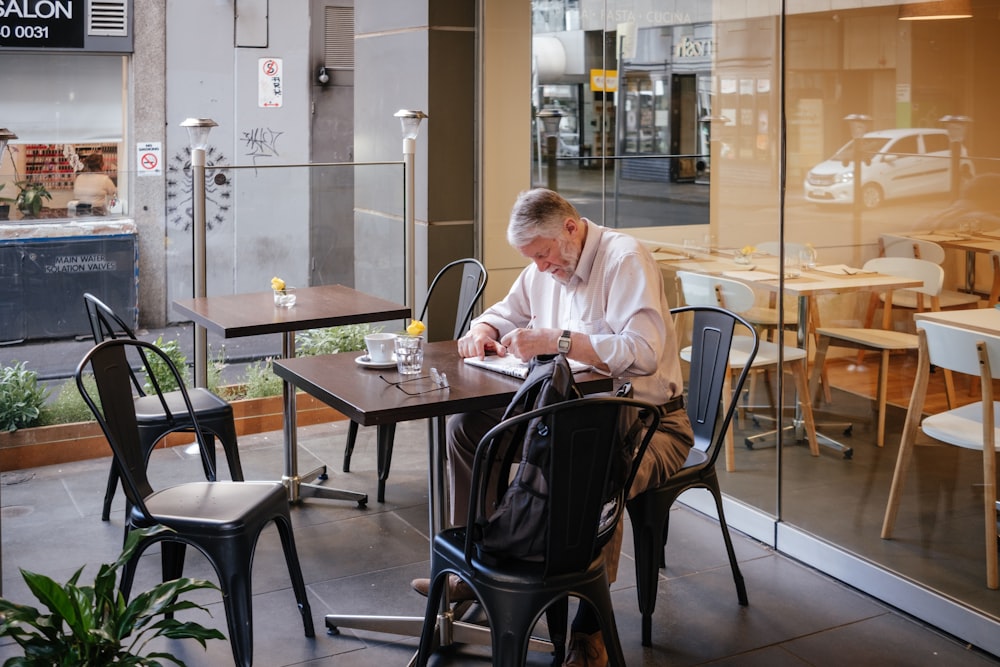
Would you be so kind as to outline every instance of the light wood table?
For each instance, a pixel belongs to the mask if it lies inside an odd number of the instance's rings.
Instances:
[[[691,258],[660,258],[657,262],[674,270],[685,270],[726,277],[743,282],[756,289],[797,297],[798,312],[797,345],[805,349],[812,304],[817,296],[871,291],[888,292],[897,289],[920,286],[922,281],[892,275],[862,272],[859,268],[842,265],[820,265],[813,269],[803,269],[797,277],[783,277],[778,268],[778,258],[771,256],[755,256],[751,266],[737,264],[733,259],[715,255],[704,255]],[[818,442],[841,452],[846,459],[852,457],[852,449],[825,435],[816,433]],[[800,426],[796,418],[796,429]]]

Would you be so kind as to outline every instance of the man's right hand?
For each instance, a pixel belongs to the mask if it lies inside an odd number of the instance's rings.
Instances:
[[[485,358],[487,353],[494,353],[500,356],[505,356],[507,352],[506,348],[497,339],[498,332],[491,325],[480,323],[471,328],[469,332],[458,340],[458,352],[463,357],[471,357],[475,356],[481,359]]]

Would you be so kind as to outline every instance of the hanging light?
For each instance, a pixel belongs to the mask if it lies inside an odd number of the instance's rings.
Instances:
[[[16,134],[6,128],[0,128],[0,160],[2,160],[3,153],[9,141],[18,139]]]
[[[971,0],[936,0],[928,2],[921,2],[899,5],[898,20],[938,20],[968,18],[972,18],[972,5]]]

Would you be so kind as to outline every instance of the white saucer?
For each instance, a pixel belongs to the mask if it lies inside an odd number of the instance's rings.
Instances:
[[[393,354],[391,360],[386,362],[375,362],[371,361],[367,354],[363,354],[363,355],[356,357],[354,361],[359,365],[366,368],[380,369],[396,367],[396,363],[395,354]]]

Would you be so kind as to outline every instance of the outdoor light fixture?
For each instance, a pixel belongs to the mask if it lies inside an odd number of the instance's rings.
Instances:
[[[181,126],[188,129],[190,145],[192,149],[200,149],[204,150],[207,146],[208,137],[212,127],[216,127],[217,123],[213,120],[208,118],[189,118],[181,123]]]
[[[558,189],[557,178],[557,150],[560,121],[564,114],[558,108],[546,107],[537,112],[536,117],[542,122],[546,144],[547,188],[554,191]]]
[[[329,83],[330,79],[329,75],[325,66],[320,66],[318,72],[317,76],[317,80],[320,85],[325,85]]]
[[[7,128],[0,128],[0,161],[2,161],[3,154],[9,141],[15,140],[19,137]]]
[[[394,114],[395,117],[400,118],[403,137],[404,140],[417,138],[422,120],[429,117],[423,112],[418,110],[411,110],[401,109]]]
[[[962,178],[961,169],[961,157],[963,145],[968,127],[972,121],[970,117],[963,115],[946,115],[938,120],[946,128],[950,142],[950,160],[951,190],[953,201],[957,201],[961,195]]]
[[[415,295],[415,208],[414,204],[415,192],[415,147],[421,121],[428,117],[423,111],[402,109],[393,115],[400,119],[403,142],[403,153],[405,182],[404,199],[404,213],[406,252],[406,303],[414,313],[416,308]]]
[[[898,20],[912,21],[917,20],[935,20],[972,18],[972,0],[936,0],[928,2],[921,2],[899,5]]]
[[[205,153],[211,128],[216,127],[218,123],[208,118],[188,118],[180,124],[188,129],[191,153],[193,240],[193,288],[195,298],[204,298],[207,294],[207,258],[206,235],[207,224],[206,211],[206,158]],[[207,329],[197,324],[194,329],[195,385],[199,387],[207,387]]]
[[[860,139],[866,132],[871,119],[871,117],[864,114],[851,114],[843,118],[848,124],[852,139]]]

